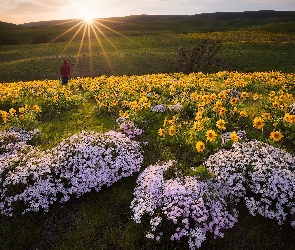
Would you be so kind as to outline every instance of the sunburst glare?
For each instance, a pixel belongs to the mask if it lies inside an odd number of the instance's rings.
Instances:
[[[80,73],[76,73],[76,70],[81,66],[79,60],[88,58],[88,62],[84,61],[83,64],[84,76],[94,76],[95,74],[93,67],[94,58],[101,53],[106,63],[107,68],[110,73],[115,74],[112,66],[107,52],[104,47],[106,42],[111,45],[111,47],[115,49],[116,53],[120,52],[113,42],[108,38],[108,33],[113,33],[122,37],[129,40],[129,41],[134,42],[133,40],[125,36],[119,32],[111,28],[106,25],[107,22],[118,22],[113,20],[94,18],[95,14],[90,11],[83,11],[83,18],[63,22],[56,25],[66,25],[73,24],[65,31],[59,35],[50,42],[51,43],[61,40],[66,43],[59,54],[59,57],[69,57],[75,60],[71,60],[74,65],[73,68],[72,77],[82,76],[79,69]],[[68,47],[71,45],[76,46],[76,52],[73,56],[72,52],[66,53],[68,51],[73,51],[73,47]],[[78,45],[76,45],[77,39],[81,39]],[[64,35],[68,34],[66,35],[73,34],[69,37]],[[63,39],[68,39],[68,41]]]

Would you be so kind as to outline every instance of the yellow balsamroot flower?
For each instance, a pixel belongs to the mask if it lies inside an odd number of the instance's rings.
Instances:
[[[245,92],[242,92],[240,96],[240,98],[242,98],[244,100],[249,97],[249,93]]]
[[[19,113],[21,113],[25,112],[25,108],[24,107],[20,107],[19,109]]]
[[[204,107],[198,107],[198,113],[203,113],[205,111]]]
[[[279,107],[280,105],[280,103],[276,101],[272,103],[272,107],[275,109]]]
[[[246,111],[240,111],[240,116],[244,117],[248,117],[248,115]]]
[[[196,148],[197,152],[203,152],[205,149],[205,145],[202,141],[198,141],[196,144]]]
[[[176,130],[174,126],[172,126],[174,125],[170,126],[168,132],[170,136],[174,136],[176,132]]]
[[[227,109],[225,107],[221,107],[219,110],[219,112],[218,112],[220,116],[224,116],[226,113]]]
[[[138,112],[140,110],[140,106],[138,105],[133,105],[133,107],[132,107],[134,111]]]
[[[254,94],[253,96],[253,100],[258,100],[259,99],[259,95],[258,94]]]
[[[288,105],[285,103],[284,103],[280,105],[280,109],[285,110],[289,109],[288,108]]]
[[[19,120],[23,120],[25,118],[23,114],[20,114],[19,116]]]
[[[233,105],[237,104],[239,99],[237,98],[230,98],[230,104]]]
[[[41,112],[41,110],[39,106],[37,105],[33,105],[32,109],[37,112]]]
[[[4,123],[6,123],[7,119],[8,119],[9,113],[5,111],[0,110],[0,115],[2,118]]]
[[[121,110],[119,112],[119,116],[122,117],[127,117],[128,115],[128,113]]]
[[[216,123],[217,128],[219,128],[221,130],[225,130],[226,129],[225,125],[225,121],[223,119],[219,119]]]
[[[234,131],[230,134],[230,138],[233,142],[237,142],[239,138],[238,137],[237,133]]]
[[[204,129],[204,127],[202,121],[195,121],[193,124],[193,129],[199,131]]]
[[[273,139],[273,140],[278,142],[279,141],[284,137],[282,133],[278,131],[272,131],[270,134],[270,138]]]
[[[269,113],[262,113],[261,116],[265,121],[270,119],[271,118],[271,114]]]
[[[7,100],[8,99],[7,96],[2,96],[1,99],[3,102]]]
[[[222,91],[218,93],[218,98],[223,99],[225,99],[227,95],[228,92],[226,91]]]
[[[195,118],[196,121],[199,121],[203,119],[202,115],[204,114],[200,112],[197,112]]]
[[[161,127],[158,131],[159,136],[161,137],[165,137],[166,135],[166,131],[163,129]]]
[[[266,122],[262,119],[264,118],[259,117],[255,117],[253,121],[253,127],[254,127],[258,129],[262,129],[264,127],[265,123]]]
[[[223,106],[222,101],[217,101],[215,104],[214,110],[219,110],[222,106],[222,104]]]
[[[275,91],[271,91],[269,94],[269,97],[274,97],[276,95]]]
[[[214,93],[212,93],[210,97],[212,101],[216,99],[217,97],[218,96]]]
[[[13,108],[10,108],[9,111],[10,115],[14,115],[16,112],[17,111]]]
[[[215,131],[213,130],[209,130],[206,132],[207,140],[211,141],[215,140],[215,139],[217,135]]]
[[[295,124],[295,115],[292,115],[288,113],[286,113],[283,118],[284,121],[292,124]]]

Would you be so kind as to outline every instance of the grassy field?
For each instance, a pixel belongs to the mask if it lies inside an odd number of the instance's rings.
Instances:
[[[289,127],[282,127],[283,114],[286,109],[276,110],[268,100],[269,92],[274,91],[279,98],[280,89],[288,98],[282,99],[281,104],[289,105],[294,103],[295,43],[294,20],[287,19],[267,21],[238,19],[223,21],[205,19],[196,21],[186,20],[157,20],[157,23],[138,23],[133,19],[127,27],[109,22],[111,27],[122,34],[105,30],[108,39],[100,34],[99,42],[92,34],[90,42],[86,36],[80,51],[81,35],[68,44],[72,36],[64,37],[65,41],[31,44],[28,39],[43,34],[51,40],[66,30],[62,27],[30,28],[18,27],[19,33],[8,26],[7,34],[13,31],[19,37],[26,34],[20,44],[0,46],[0,83],[10,83],[1,85],[1,110],[9,111],[13,106],[17,111],[26,104],[31,107],[35,104],[39,105],[43,112],[35,117],[21,120],[15,116],[5,124],[1,121],[1,131],[16,124],[32,129],[37,127],[43,133],[30,143],[40,150],[49,150],[55,147],[64,139],[83,130],[105,132],[112,129],[118,129],[117,120],[120,108],[130,114],[136,124],[146,130],[140,140],[149,143],[143,147],[143,163],[142,170],[159,161],[175,158],[184,164],[200,162],[194,158],[198,156],[187,141],[183,141],[189,130],[186,126],[191,123],[196,112],[195,102],[190,94],[204,91],[217,94],[224,89],[235,88],[250,93],[250,97],[236,107],[249,112],[249,118],[237,118],[228,113],[228,129],[238,126],[248,129],[252,137],[270,143],[294,153],[294,124]],[[139,172],[130,177],[124,178],[109,187],[103,187],[101,191],[88,193],[79,198],[72,197],[67,203],[51,205],[48,213],[38,212],[29,212],[24,215],[15,215],[11,217],[0,216],[0,249],[6,250],[29,249],[59,250],[63,249],[130,250],[167,250],[188,249],[187,241],[173,242],[164,237],[160,243],[145,238],[148,220],[138,225],[131,219],[132,213],[130,205]],[[242,201],[238,208],[240,212],[238,221],[233,228],[226,230],[224,238],[215,239],[210,234],[200,249],[260,249],[264,250],[295,249],[294,230],[289,224],[279,225],[275,221],[260,215],[251,216]],[[191,84],[189,90],[185,85],[173,86],[177,83],[161,73],[171,73],[175,71],[172,66],[178,56],[178,47],[192,48],[200,39],[220,39],[223,45],[218,57],[224,62],[223,67],[211,67],[212,75],[172,76]],[[185,107],[185,113],[176,114],[180,121],[177,125],[183,129],[178,140],[174,137],[166,142],[159,138],[158,129],[163,126],[164,118],[171,119],[173,114],[167,112],[154,117],[148,108],[135,113],[131,106],[134,101],[140,103],[141,93],[148,98],[153,105],[163,103],[167,105],[179,100]],[[64,58],[69,59],[72,69],[72,78],[68,87],[63,88],[59,81],[59,68]],[[264,136],[252,127],[252,119],[264,111],[272,114],[272,119],[265,124]],[[279,71],[290,73],[290,77],[274,73],[246,75],[214,74],[224,70],[247,72],[260,72]],[[278,120],[277,128],[286,133],[282,142],[276,144],[269,139],[267,133],[271,131]],[[115,106],[110,106],[114,98],[110,98],[112,91],[116,94],[120,103]],[[130,106],[120,105],[125,97]],[[254,100],[255,93],[264,96]],[[144,74],[160,74],[150,76],[150,81]],[[3,99],[3,95],[10,96],[7,101]],[[217,120],[217,116],[211,114],[210,118]],[[102,104],[103,100],[107,101],[107,107]],[[146,95],[149,89],[153,96]],[[45,79],[58,80],[53,83]],[[166,225],[167,231],[171,233],[171,229]],[[170,30],[171,23],[175,24]],[[107,77],[95,78],[103,75]]]
[[[0,45],[0,82],[8,82],[43,79],[59,79],[59,68],[65,58],[69,60],[73,69],[72,77],[96,76],[101,75],[131,75],[157,73],[168,73],[175,72],[173,64],[178,58],[178,48],[193,48],[200,39],[218,39],[222,44],[222,48],[217,57],[223,62],[222,66],[212,67],[211,72],[226,70],[235,70],[244,72],[265,71],[276,70],[286,72],[294,72],[294,46],[295,42],[294,27],[294,18],[290,17],[285,14],[285,18],[241,18],[237,17],[227,20],[229,17],[222,20],[214,19],[214,16],[207,19],[199,19],[202,17],[185,17],[175,20],[170,16],[146,16],[138,16],[106,20],[98,20],[93,29],[79,25],[75,27],[78,22],[70,22],[52,26],[52,23],[38,23],[31,27],[11,25],[7,27],[2,25],[0,39],[19,39],[19,44],[13,45]]]

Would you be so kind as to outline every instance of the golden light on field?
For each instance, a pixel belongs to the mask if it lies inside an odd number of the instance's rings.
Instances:
[[[106,19],[95,18],[95,13],[91,11],[84,11],[81,15],[81,19],[78,19],[62,22],[56,25],[61,26],[70,26],[67,30],[52,40],[50,43],[60,40],[64,37],[70,37],[67,35],[72,34],[72,37],[67,41],[65,41],[65,45],[62,50],[59,54],[59,57],[65,57],[66,60],[70,53],[67,53],[69,49],[69,46],[75,44],[74,41],[80,43],[77,46],[77,53],[73,55],[70,55],[70,57],[74,57],[74,61],[70,60],[72,67],[72,77],[77,77],[76,73],[79,66],[79,60],[83,57],[89,57],[89,62],[86,69],[84,65],[84,70],[88,71],[88,76],[94,76],[93,67],[93,61],[94,53],[96,53],[99,47],[99,52],[101,52],[106,62],[111,73],[113,74],[114,72],[106,51],[104,47],[104,43],[109,43],[116,52],[120,52],[114,44],[109,38],[107,34],[112,33],[125,38],[131,41],[131,39],[111,28],[106,25],[107,22],[114,22]],[[81,39],[80,41],[77,39]],[[98,45],[98,47],[94,45]]]

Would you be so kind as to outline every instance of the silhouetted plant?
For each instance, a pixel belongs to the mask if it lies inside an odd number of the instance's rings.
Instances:
[[[179,57],[175,63],[174,67],[176,71],[180,71],[184,73],[200,72],[207,73],[210,68],[220,65],[220,61],[215,57],[222,48],[222,44],[220,41],[208,39],[202,39],[191,49],[184,48],[180,48],[178,52]]]

